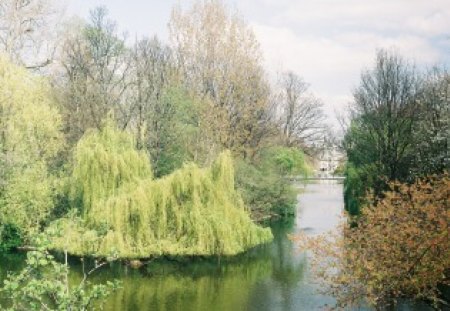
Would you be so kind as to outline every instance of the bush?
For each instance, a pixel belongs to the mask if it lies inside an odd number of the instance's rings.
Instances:
[[[311,170],[305,159],[304,155],[300,150],[295,148],[273,147],[261,151],[254,163],[241,159],[236,160],[236,183],[241,192],[245,202],[250,208],[253,218],[260,219],[275,214],[283,217],[287,217],[295,215],[296,198],[296,192],[292,187],[290,181],[286,179],[286,175],[302,174],[305,175],[309,174]]]
[[[57,262],[53,256],[48,251],[43,239],[37,236],[36,241],[39,246],[33,251],[27,253],[26,267],[16,274],[9,274],[3,283],[3,287],[0,287],[0,295],[6,297],[0,301],[0,309],[5,310],[28,310],[33,311],[50,310],[54,311],[59,310],[78,310],[82,311],[95,310],[94,304],[100,304],[99,309],[102,309],[102,304],[107,297],[121,285],[118,281],[107,281],[106,284],[91,284],[87,279],[90,274],[107,264],[107,262],[96,263],[95,267],[88,272],[84,273],[82,280],[77,285],[69,281],[69,267],[67,261],[67,257],[64,264]]]
[[[313,251],[317,275],[325,282],[327,293],[336,296],[339,307],[345,308],[354,304],[367,303],[377,307],[393,303],[399,298],[426,299],[438,306],[440,299],[439,285],[450,285],[450,277],[448,273],[450,268],[450,233],[448,229],[450,225],[449,199],[450,195],[450,179],[448,174],[441,176],[435,176],[419,180],[412,184],[388,183],[389,191],[384,192],[381,199],[371,195],[366,198],[367,203],[354,225],[343,223],[343,234],[332,238],[322,237],[305,241],[314,243],[305,245]]]
[[[22,245],[22,239],[20,231],[15,225],[8,223],[6,224],[0,225],[0,252],[8,252],[13,249],[17,248],[18,246]]]
[[[364,203],[364,198],[369,190],[374,186],[375,182],[376,175],[374,166],[366,165],[358,168],[354,166],[351,162],[348,162],[346,166],[344,174],[345,178],[344,183],[344,198],[345,208],[348,213],[352,216],[356,216],[360,214],[361,207]]]

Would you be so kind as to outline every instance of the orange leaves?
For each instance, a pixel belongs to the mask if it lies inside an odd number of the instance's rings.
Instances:
[[[296,237],[294,240],[314,253],[314,262],[319,271],[318,275],[327,287],[329,293],[337,297],[337,307],[345,307],[359,302],[363,299],[374,305],[379,305],[394,302],[401,297],[428,299],[437,304],[439,303],[439,292],[436,286],[441,283],[448,283],[450,264],[450,181],[448,173],[441,176],[432,176],[409,185],[397,183],[390,183],[390,190],[376,204],[368,205],[362,212],[361,216],[356,220],[353,228],[347,223],[343,224],[342,232],[343,238],[328,239],[323,237],[310,241],[304,242],[305,237]],[[326,266],[323,262],[334,262],[334,265]],[[369,198],[369,203],[375,200]],[[323,263],[316,264],[317,260]]]

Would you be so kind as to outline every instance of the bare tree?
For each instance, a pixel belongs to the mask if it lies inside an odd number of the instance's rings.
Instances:
[[[53,60],[57,44],[56,36],[57,32],[55,26],[58,22],[59,16],[58,11],[51,0],[2,0],[0,3],[0,49],[9,56],[12,61],[28,68],[33,69],[44,67],[50,64]]]
[[[157,163],[158,152],[161,148],[161,142],[163,129],[169,122],[167,122],[173,113],[171,105],[165,101],[164,96],[173,83],[176,73],[172,52],[170,48],[159,41],[157,37],[150,39],[145,38],[136,42],[132,52],[132,68],[131,73],[132,84],[131,95],[133,96],[132,103],[132,108],[133,112],[132,121],[137,133],[137,142],[138,148],[147,147],[153,151],[152,156]]]
[[[281,129],[287,146],[305,146],[309,145],[321,137],[325,134],[325,127],[323,123],[325,117],[322,109],[323,105],[321,101],[312,95],[308,90],[309,86],[298,76],[292,72],[287,72],[283,74],[280,82],[281,90],[278,103],[279,105],[278,110]]]
[[[171,20],[169,24],[171,39],[180,69],[188,88],[210,106],[207,110],[209,115],[208,123],[215,124],[211,127],[212,135],[221,145],[245,156],[251,156],[253,152],[261,142],[265,135],[265,122],[267,115],[267,108],[269,101],[269,87],[265,79],[261,61],[261,53],[258,43],[252,30],[237,13],[230,11],[221,0],[217,0],[196,2],[190,10],[183,12],[179,7],[173,10]]]
[[[67,131],[75,142],[82,135],[87,128],[101,126],[102,121],[109,112],[113,112],[120,125],[125,128],[130,121],[132,113],[130,98],[126,93],[129,88],[130,82],[127,75],[131,70],[129,52],[124,43],[124,38],[119,37],[116,24],[107,18],[107,10],[101,7],[92,11],[89,24],[75,25],[67,35],[63,45],[62,62],[65,79],[62,87],[64,96],[63,104],[64,115],[66,119]]]

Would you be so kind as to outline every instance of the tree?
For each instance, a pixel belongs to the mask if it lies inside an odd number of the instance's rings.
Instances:
[[[204,144],[200,129],[200,112],[199,103],[193,99],[182,89],[174,87],[165,90],[161,101],[157,104],[156,109],[148,118],[148,136],[146,140],[147,149],[151,157],[154,168],[155,176],[159,177],[168,174],[181,167],[186,162],[195,161],[198,163],[208,163],[204,158],[210,152]]]
[[[436,67],[424,77],[423,92],[419,100],[420,118],[413,128],[414,135],[416,136],[417,145],[415,155],[415,164],[411,172],[416,176],[421,176],[433,173],[440,173],[449,168],[450,168],[449,145],[450,129],[450,74],[440,67]]]
[[[135,123],[138,148],[145,146],[144,136],[150,134],[159,137],[159,127],[165,123],[164,118],[166,111],[162,107],[163,98],[168,89],[173,86],[176,73],[175,65],[173,59],[173,54],[170,48],[159,41],[156,36],[150,40],[145,38],[136,42],[132,54],[132,95],[134,95],[133,102],[133,115],[132,122]],[[150,140],[157,146],[157,138]]]
[[[25,66],[28,68],[40,68],[49,65],[53,60],[53,56],[56,48],[55,31],[55,24],[57,24],[57,10],[53,8],[53,4],[51,0],[4,0],[0,2],[0,51],[4,52],[14,63]]]
[[[62,136],[60,131],[61,119],[55,106],[49,85],[44,79],[36,77],[28,73],[23,69],[13,65],[3,58],[0,58],[0,203],[0,223],[14,225],[19,229],[26,241],[40,230],[43,223],[48,217],[53,207],[53,199],[57,185],[55,178],[55,159],[63,144]]]
[[[178,73],[174,61],[172,50],[155,37],[151,39],[142,39],[135,44],[132,55],[132,63],[130,91],[132,116],[129,125],[136,134],[138,148],[146,148],[151,158],[155,176],[165,175],[182,166],[184,162],[193,160],[199,145],[197,139],[199,134],[198,127],[199,111],[197,103],[184,90],[178,78]]]
[[[346,208],[349,208],[348,202],[358,202],[361,197],[357,198],[352,196],[352,187],[348,186],[348,182],[363,184],[363,188],[358,191],[359,195],[364,195],[367,190],[373,189],[378,196],[386,187],[386,181],[398,180],[403,181],[412,180],[410,172],[414,165],[416,146],[419,141],[413,130],[420,118],[421,105],[418,103],[422,95],[421,78],[412,66],[407,63],[399,56],[393,53],[382,50],[377,53],[375,67],[371,70],[363,72],[360,85],[354,92],[351,121],[344,138],[343,146],[347,153],[348,161],[353,167],[352,178],[345,181]],[[362,183],[357,180],[361,172],[366,176],[365,180],[373,183]],[[359,210],[359,206],[353,206],[352,210],[357,214]],[[368,172],[377,178],[371,178],[365,175]]]
[[[261,53],[253,32],[237,14],[230,12],[222,2],[215,1],[200,1],[194,4],[191,10],[184,12],[178,7],[173,10],[171,20],[169,24],[171,40],[176,56],[177,63],[186,82],[188,90],[192,90],[207,107],[206,123],[213,125],[204,132],[205,138],[210,136],[224,148],[228,148],[244,156],[252,156],[267,134],[268,107],[269,101],[269,88],[264,78],[264,74],[261,64]]]
[[[436,308],[442,302],[439,289],[440,285],[450,285],[450,238],[449,234],[450,216],[449,210],[450,180],[448,174],[416,180],[413,184],[404,184],[396,182],[389,183],[389,187],[381,199],[370,196],[366,198],[367,206],[361,210],[361,216],[351,224],[347,222],[342,224],[343,230],[334,235],[325,235],[310,239],[301,236],[296,238],[300,245],[313,251],[313,266],[317,275],[324,285],[325,292],[337,297],[337,307],[344,309],[355,305],[368,303],[373,306],[381,308],[394,303],[400,298],[430,300]]]
[[[420,78],[414,68],[408,64],[399,56],[382,50],[378,52],[375,68],[371,71],[364,72],[361,77],[361,84],[354,93],[354,109],[355,117],[361,120],[360,129],[372,138],[375,157],[374,161],[378,164],[379,173],[391,180],[407,178],[409,169],[412,159],[411,148],[415,142],[412,131],[413,125],[418,121],[418,101],[421,94]],[[352,150],[358,147],[348,149],[349,155],[349,160],[352,161]]]
[[[65,120],[65,129],[69,142],[73,144],[79,139],[88,128],[100,128],[103,120],[109,112],[113,112],[120,125],[124,128],[130,123],[131,115],[130,105],[127,92],[130,82],[127,78],[130,71],[130,63],[127,50],[123,39],[119,37],[116,23],[107,18],[107,12],[105,8],[100,7],[91,11],[90,22],[86,24],[76,25],[69,31],[63,44],[62,65],[64,69],[64,76],[60,85],[62,96],[61,100],[63,116]]]
[[[311,169],[307,162],[305,155],[299,149],[294,147],[290,148],[275,146],[273,147],[261,149],[253,161],[245,160],[240,159],[236,160],[236,182],[246,203],[250,210],[253,218],[257,220],[293,216],[296,212],[296,199],[297,195],[296,191],[292,188],[292,184],[287,177],[294,175],[308,175]]]
[[[316,98],[308,92],[308,85],[302,79],[292,72],[287,72],[282,75],[280,83],[281,89],[278,106],[280,117],[280,124],[285,141],[286,146],[304,146],[309,145],[324,134],[324,114],[322,110],[322,103]]]

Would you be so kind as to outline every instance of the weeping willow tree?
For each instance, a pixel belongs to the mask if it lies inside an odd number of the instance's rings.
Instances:
[[[132,137],[116,129],[109,121],[102,130],[89,133],[78,143],[76,150],[72,194],[74,205],[81,210],[81,217],[75,217],[59,220],[51,228],[60,233],[53,239],[54,249],[66,250],[75,255],[112,256],[123,258],[143,258],[162,255],[234,255],[259,244],[270,241],[272,237],[270,230],[259,227],[252,222],[240,196],[235,189],[232,159],[229,152],[223,152],[209,168],[200,168],[194,164],[186,164],[180,169],[160,179],[153,179],[148,158],[145,153],[135,150]]]
[[[76,206],[82,209],[85,219],[89,220],[89,215],[94,203],[107,198],[118,193],[119,189],[125,184],[136,184],[140,179],[147,178],[151,178],[151,167],[146,153],[135,150],[135,142],[132,136],[127,133],[117,130],[114,125],[112,119],[108,119],[105,123],[101,131],[93,130],[85,135],[77,145],[75,152],[75,165],[73,173],[73,182],[71,192],[71,196]]]

